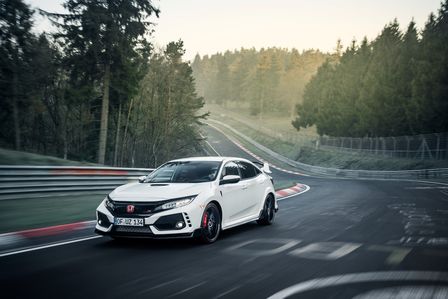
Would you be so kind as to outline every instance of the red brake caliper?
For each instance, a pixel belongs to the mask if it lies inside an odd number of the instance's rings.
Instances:
[[[206,228],[207,226],[208,215],[207,212],[204,212],[203,218],[202,220],[202,224],[203,228]]]

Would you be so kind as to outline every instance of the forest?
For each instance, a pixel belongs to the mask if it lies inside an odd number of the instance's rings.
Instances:
[[[41,10],[35,11],[22,0],[0,0],[0,147],[51,155],[69,159],[118,166],[153,167],[168,159],[197,152],[199,146],[198,121],[206,116],[198,112],[204,103],[202,98],[196,95],[191,66],[182,60],[185,50],[182,40],[169,43],[163,50],[155,51],[147,39],[154,31],[153,20],[159,17],[160,10],[147,0],[122,0],[106,1],[84,0],[67,0],[62,4],[67,13],[59,14]],[[37,34],[34,29],[33,18],[38,13],[51,21],[55,30]]]
[[[448,131],[448,1],[445,0],[436,14],[431,14],[422,30],[418,29],[412,20],[403,33],[396,19],[386,25],[375,39],[368,41],[366,37],[360,42],[354,41],[345,49],[338,40],[333,53],[323,53],[317,50],[298,51],[279,48],[256,49],[243,49],[201,57],[197,55],[192,64],[193,71],[199,94],[204,97],[207,103],[212,103],[227,107],[249,107],[251,114],[263,119],[263,115],[271,115],[293,119],[292,124],[296,129],[314,127],[319,135],[347,137],[378,137],[412,135]]]
[[[198,93],[205,98],[207,102],[221,105],[225,107],[229,105],[248,106],[252,115],[258,115],[261,119],[264,113],[289,117],[294,115],[297,102],[301,102],[305,86],[321,64],[336,55],[325,54],[317,50],[308,50],[300,52],[296,49],[270,48],[257,50],[253,48],[249,49],[243,49],[201,57],[197,54],[192,63],[192,67]]]
[[[316,125],[319,135],[361,137],[397,136],[427,133],[448,132],[448,1],[445,0],[437,14],[431,14],[421,32],[416,27],[413,20],[404,32],[400,31],[400,26],[396,20],[386,25],[378,36],[370,42],[365,39],[359,44],[355,42],[345,50],[337,61],[328,60],[318,69],[317,73],[306,86],[303,97],[303,102],[299,102],[297,106],[298,115],[292,124],[298,129]]]

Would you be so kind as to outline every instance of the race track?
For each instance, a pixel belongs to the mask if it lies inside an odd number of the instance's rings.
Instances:
[[[428,298],[419,296],[448,296],[448,184],[410,181],[385,181],[353,180],[299,176],[272,169],[275,180],[296,180],[311,187],[308,192],[279,201],[280,209],[274,225],[265,227],[252,223],[224,232],[216,243],[208,246],[200,245],[190,240],[136,240],[117,242],[101,237],[36,250],[0,257],[0,276],[3,298],[222,298],[281,298],[287,296],[305,298],[387,298],[392,294],[401,294],[408,298]],[[211,146],[222,156],[236,156],[253,159],[219,132],[211,128],[204,128],[205,133]],[[91,237],[94,233],[90,230],[76,237]]]

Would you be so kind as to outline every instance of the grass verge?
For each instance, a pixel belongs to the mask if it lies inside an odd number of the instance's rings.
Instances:
[[[284,156],[303,163],[311,165],[332,168],[362,170],[408,170],[419,169],[442,168],[448,167],[448,161],[444,160],[422,160],[386,157],[354,152],[341,152],[336,150],[316,149],[306,143],[300,144],[285,141],[268,135],[258,130],[253,129],[237,119],[221,114],[218,115],[212,114],[212,118],[224,122],[255,141]],[[228,130],[220,126],[220,128],[243,144],[250,150],[257,154],[261,152],[260,157],[267,157],[265,153],[258,150],[251,144],[245,141]]]
[[[106,195],[103,194],[95,194],[91,195],[53,196],[54,197],[7,200],[0,201],[0,219],[3,219],[0,223],[0,233],[43,227],[89,220],[95,219],[95,212],[96,208]]]
[[[45,166],[100,166],[97,164],[62,159],[56,157],[37,154],[19,151],[10,150],[4,149],[0,149],[0,165],[23,165],[36,166],[40,165]]]

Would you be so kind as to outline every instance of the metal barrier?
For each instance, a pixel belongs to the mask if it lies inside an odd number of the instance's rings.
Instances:
[[[390,171],[357,170],[353,170],[330,168],[315,166],[302,163],[288,158],[273,151],[257,142],[226,124],[216,120],[209,119],[207,120],[224,127],[265,153],[272,157],[297,169],[305,171],[313,174],[320,175],[337,177],[358,178],[395,179],[448,179],[448,168],[447,168],[412,170]]]
[[[321,137],[316,141],[318,146],[334,150],[343,151],[355,152],[393,157],[424,160],[426,159],[437,160],[448,160],[448,133],[441,133],[425,134],[410,136],[384,137],[370,138],[336,137],[331,137],[325,136]]]
[[[349,153],[356,152],[363,154],[376,155],[382,156],[423,160],[448,160],[448,132],[425,134],[405,136],[376,137],[372,138],[341,137],[319,136],[308,135],[297,131],[273,129],[250,121],[231,111],[226,110],[225,115],[253,130],[263,133],[263,134],[286,142],[295,144],[297,147],[304,146],[319,148],[329,150]]]
[[[76,193],[106,193],[121,185],[137,180],[139,176],[146,175],[154,169],[135,168],[95,167],[52,166],[0,166],[0,200],[37,197],[44,197],[55,194],[62,195],[68,195]]]

